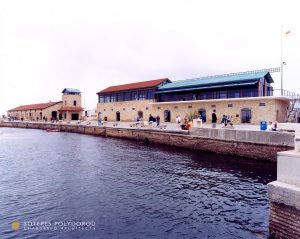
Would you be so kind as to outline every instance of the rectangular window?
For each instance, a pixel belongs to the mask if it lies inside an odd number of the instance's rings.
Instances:
[[[115,102],[116,100],[116,94],[111,94],[110,98],[110,102]]]
[[[141,90],[139,91],[138,92],[138,100],[145,100],[146,98],[146,91],[145,90]]]
[[[147,90],[147,99],[154,99],[154,90]]]
[[[103,95],[99,95],[99,103],[104,103],[104,96]]]
[[[136,91],[132,91],[131,94],[131,100],[138,100],[138,92]]]
[[[73,106],[76,106],[77,103],[75,99],[73,102]]]
[[[104,95],[104,102],[106,103],[110,102],[110,95]]]
[[[233,104],[228,104],[228,107],[233,107]]]
[[[131,92],[125,92],[124,95],[124,100],[126,101],[130,101],[131,99]]]
[[[188,108],[192,108],[192,106],[188,106]]]
[[[229,92],[228,90],[227,97],[230,98],[240,98],[240,90],[230,90]]]
[[[266,103],[259,103],[259,106],[266,106]]]
[[[224,99],[227,98],[227,92],[225,91],[220,91],[219,93],[219,97],[220,99]]]

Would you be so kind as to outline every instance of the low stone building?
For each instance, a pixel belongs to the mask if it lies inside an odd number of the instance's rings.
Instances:
[[[246,72],[198,78],[172,82],[168,79],[164,79],[148,81],[109,87],[97,93],[99,98],[97,106],[98,117],[103,120],[114,121],[135,121],[138,117],[148,121],[150,114],[154,116],[160,116],[162,122],[175,122],[176,116],[186,117],[189,114],[200,115],[204,122],[210,123],[213,110],[215,109],[219,123],[223,115],[232,115],[234,124],[258,124],[262,121],[273,121],[284,122],[286,117],[290,102],[289,98],[273,96],[273,89],[271,85],[274,81],[268,71],[263,70],[259,71]]]
[[[62,101],[43,103],[26,105],[22,105],[12,109],[8,110],[8,116],[16,119],[17,120],[28,120],[32,121],[51,120],[63,120],[68,121],[75,120],[79,120],[82,118],[81,113],[84,110],[81,106],[81,92],[76,89],[66,88],[61,92],[63,93],[62,97]]]

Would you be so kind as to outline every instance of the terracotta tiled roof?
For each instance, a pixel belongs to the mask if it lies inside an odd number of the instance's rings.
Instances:
[[[60,101],[56,102],[41,103],[37,104],[23,105],[22,105],[12,109],[8,110],[9,112],[13,111],[17,111],[32,110],[42,110],[49,107],[62,102],[63,101]]]
[[[97,93],[97,94],[102,93],[108,93],[121,91],[138,89],[145,88],[150,88],[155,87],[166,81],[171,81],[167,78],[163,78],[163,79],[152,80],[148,81],[139,82],[127,84],[114,86],[109,87]]]
[[[83,108],[81,107],[63,107],[58,110],[60,111],[83,111]]]

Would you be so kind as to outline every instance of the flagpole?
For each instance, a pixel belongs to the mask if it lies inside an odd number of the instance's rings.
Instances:
[[[283,96],[283,25],[281,25],[281,96]]]

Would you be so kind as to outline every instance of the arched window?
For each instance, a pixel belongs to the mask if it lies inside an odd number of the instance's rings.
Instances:
[[[251,119],[252,117],[251,113],[251,109],[247,108],[243,108],[241,111],[241,123],[251,123]]]
[[[165,110],[164,113],[164,122],[170,122],[171,120],[171,114],[170,110]]]
[[[206,110],[201,108],[201,109],[198,110],[199,117],[200,116],[201,116],[202,122],[205,123],[206,121]]]

